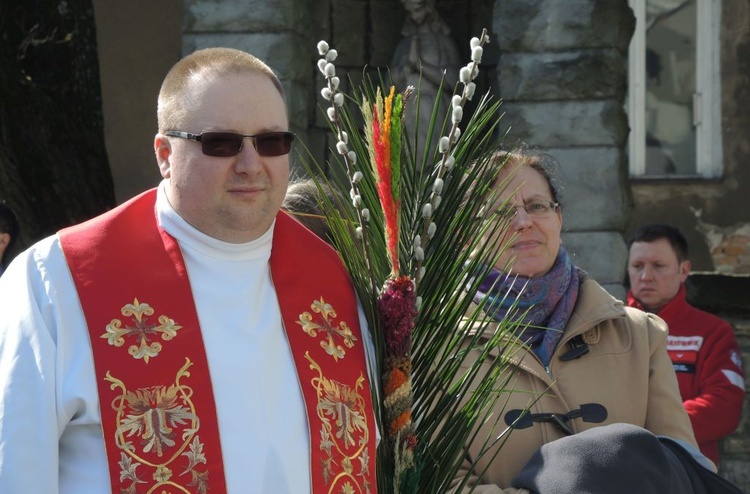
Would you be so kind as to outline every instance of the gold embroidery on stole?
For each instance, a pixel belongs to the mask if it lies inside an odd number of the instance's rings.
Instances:
[[[316,410],[321,422],[319,449],[324,452],[323,477],[326,484],[333,486],[340,485],[342,493],[354,493],[358,491],[370,492],[370,485],[368,480],[370,453],[367,446],[370,434],[365,407],[365,401],[361,393],[364,388],[365,378],[361,373],[353,386],[326,378],[320,365],[306,352],[305,357],[310,363],[310,368],[318,374],[310,382],[316,392],[318,401]],[[305,333],[314,338],[321,332],[325,338],[319,345],[337,362],[345,357],[347,351],[335,340],[342,340],[345,347],[353,349],[357,339],[346,322],[333,323],[337,316],[335,309],[322,298],[313,302],[310,307],[317,318],[309,312],[301,313],[297,322]]]
[[[325,378],[319,365],[306,352],[305,357],[310,363],[310,368],[319,374],[311,380],[311,385],[316,389],[318,398],[317,413],[322,423],[320,449],[324,451],[326,458],[322,467],[325,482],[334,485],[342,483],[342,492],[356,492],[350,482],[358,486],[362,484],[365,492],[370,492],[368,479],[370,454],[367,447],[370,433],[366,418],[365,401],[361,394],[366,379],[361,374],[353,387]],[[336,463],[336,456],[341,457],[340,464]],[[360,465],[355,473],[355,461]]]
[[[113,319],[106,327],[106,332],[99,337],[108,339],[109,344],[118,347],[123,346],[126,337],[134,337],[140,345],[131,345],[127,351],[136,359],[142,359],[148,364],[150,357],[156,357],[163,348],[160,342],[151,342],[150,338],[160,333],[162,340],[168,341],[174,338],[181,326],[176,324],[171,318],[163,315],[158,317],[158,325],[149,322],[144,316],[150,316],[154,314],[154,310],[148,303],[140,303],[136,297],[133,304],[126,304],[121,309],[122,316],[130,317],[134,324],[123,327],[121,319]]]
[[[116,424],[115,443],[121,451],[119,465],[123,493],[135,493],[137,484],[147,484],[151,481],[141,479],[137,470],[141,466],[155,469],[151,479],[156,482],[148,491],[155,492],[158,487],[170,486],[186,493],[193,492],[206,493],[208,489],[208,473],[205,469],[199,470],[200,464],[206,464],[203,446],[198,434],[201,424],[192,401],[193,389],[182,381],[190,377],[189,368],[194,364],[187,358],[185,364],[177,373],[173,384],[151,386],[130,391],[122,380],[107,372],[105,380],[111,383],[109,388],[120,392],[112,401],[111,406],[116,412]],[[180,477],[189,473],[190,478],[180,482]],[[195,488],[195,492],[186,488],[182,484]],[[175,476],[175,469],[180,472]],[[126,480],[131,484],[125,485]]]
[[[338,337],[342,339],[344,344],[347,348],[353,348],[354,343],[357,339],[352,333],[350,327],[345,321],[341,321],[337,326],[333,324],[333,320],[337,317],[336,310],[321,297],[320,300],[316,300],[310,305],[313,312],[322,316],[321,324],[313,321],[313,315],[309,312],[303,312],[299,317],[297,323],[301,325],[303,330],[312,337],[316,337],[319,330],[326,335],[326,339],[320,343],[321,347],[336,360],[345,356],[345,351],[343,347],[335,343],[334,339]]]

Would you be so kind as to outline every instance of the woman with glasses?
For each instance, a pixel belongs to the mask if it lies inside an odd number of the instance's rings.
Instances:
[[[659,318],[624,306],[573,263],[561,240],[563,218],[558,188],[552,177],[556,162],[552,157],[522,149],[511,152],[501,151],[493,156],[494,165],[498,166],[497,195],[484,211],[485,220],[507,222],[482,240],[498,245],[497,263],[472,297],[490,319],[517,322],[503,339],[512,370],[490,419],[484,423],[467,453],[466,469],[456,476],[456,490],[484,493],[537,492],[690,492],[676,462],[655,436],[666,436],[699,455],[689,420],[682,405],[675,375],[666,351],[666,326]],[[479,454],[479,448],[485,440],[496,443],[487,453]],[[468,469],[472,469],[468,482],[458,486]],[[663,485],[678,486],[678,490],[657,490]],[[661,477],[647,474],[658,466]]]

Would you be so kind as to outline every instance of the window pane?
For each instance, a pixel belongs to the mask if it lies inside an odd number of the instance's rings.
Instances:
[[[696,175],[696,135],[693,123],[693,97],[696,85],[696,2],[675,0],[647,0],[647,7],[646,55],[646,175],[662,175],[667,174]]]

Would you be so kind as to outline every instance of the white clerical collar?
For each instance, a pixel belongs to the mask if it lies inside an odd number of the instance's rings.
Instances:
[[[237,261],[270,257],[275,221],[263,235],[252,241],[238,244],[221,241],[198,230],[182,218],[173,208],[166,195],[166,180],[162,180],[158,187],[156,204],[157,216],[160,226],[177,240],[182,247],[189,247],[207,256],[222,260],[237,260]]]

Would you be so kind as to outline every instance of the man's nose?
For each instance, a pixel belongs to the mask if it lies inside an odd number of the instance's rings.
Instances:
[[[235,171],[238,173],[250,173],[257,169],[261,166],[261,157],[252,142],[247,141],[244,144],[240,152],[236,157],[235,165]]]

